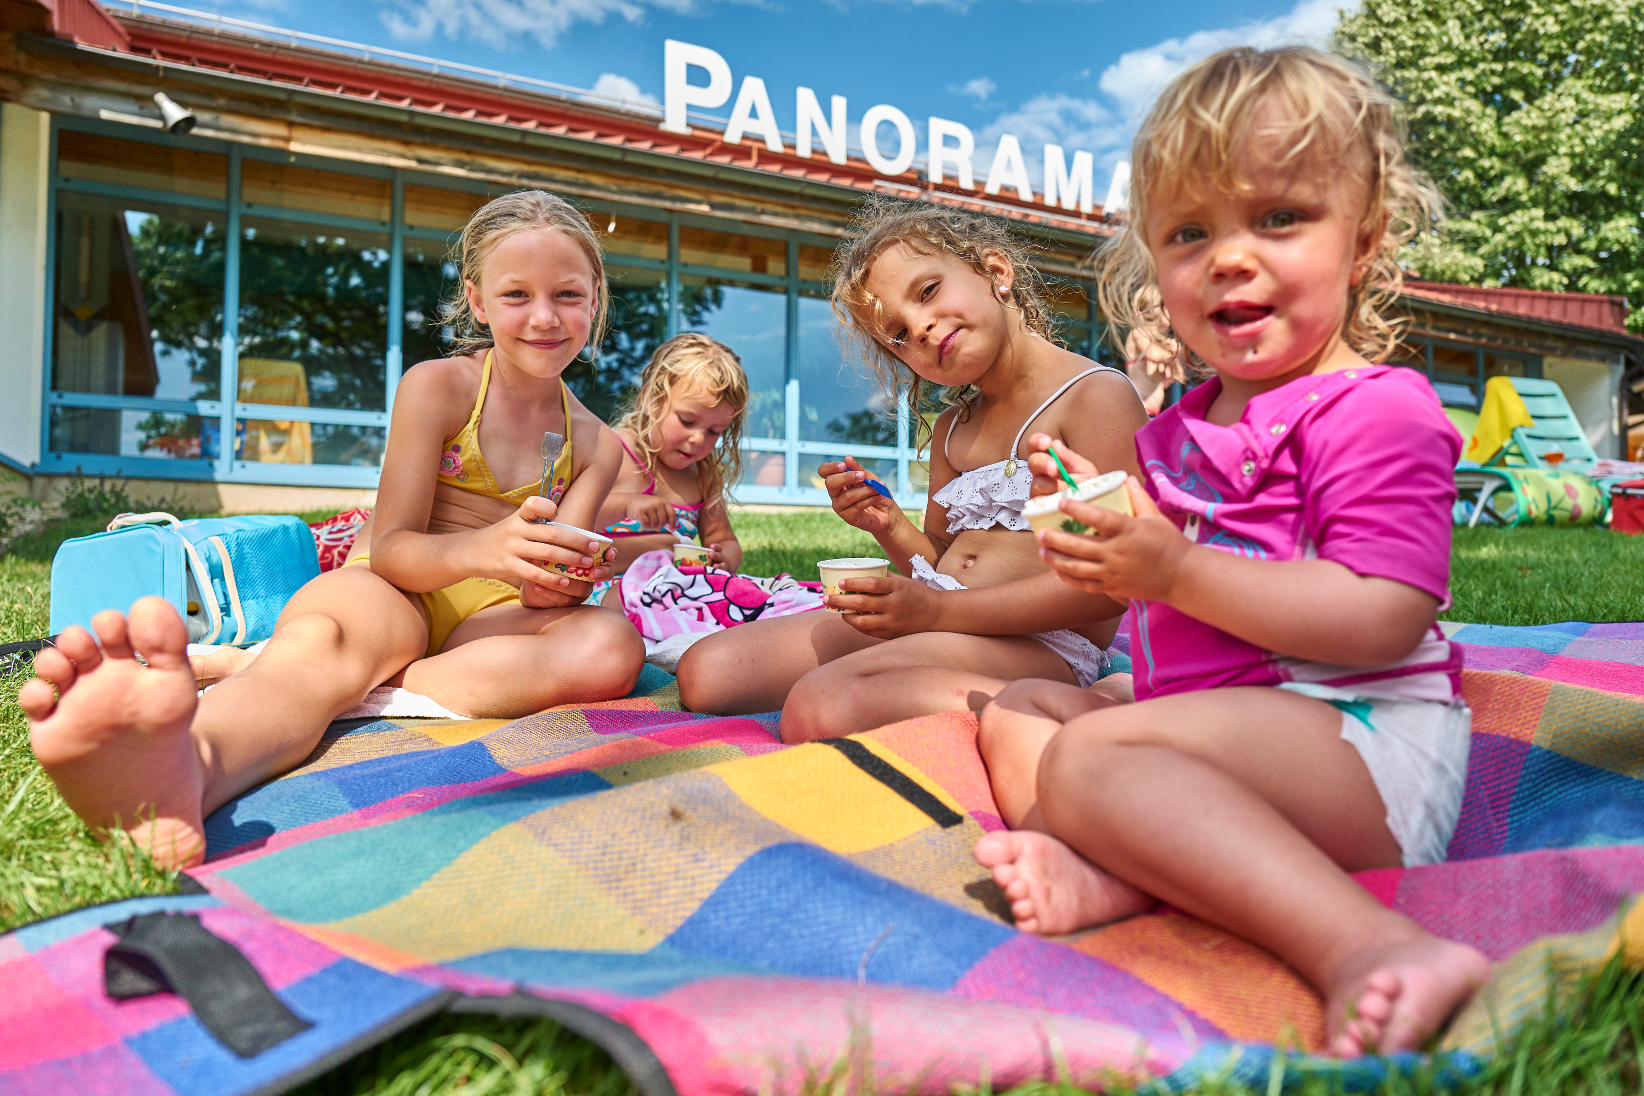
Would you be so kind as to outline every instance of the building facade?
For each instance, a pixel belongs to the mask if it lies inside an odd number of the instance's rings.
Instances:
[[[605,248],[612,296],[610,334],[566,379],[592,411],[612,418],[657,344],[679,331],[705,331],[738,351],[750,378],[747,472],[735,495],[746,503],[825,504],[816,464],[852,452],[911,501],[924,486],[913,426],[841,350],[828,298],[831,251],[862,194],[875,192],[949,203],[1011,219],[1036,247],[1068,346],[1103,358],[1088,258],[1112,228],[1099,207],[1081,214],[932,183],[915,168],[886,180],[853,151],[844,164],[772,150],[753,137],[729,146],[711,119],[688,135],[660,132],[657,115],[538,82],[244,24],[147,1],[0,0],[0,313],[10,337],[0,351],[0,460],[42,483],[77,470],[169,485],[200,508],[293,507],[294,488],[319,507],[375,488],[395,389],[404,368],[443,354],[439,303],[459,285],[449,246],[472,212],[494,195],[528,185],[555,191],[582,208]],[[1494,371],[1569,378],[1571,395],[1601,454],[1620,455],[1626,408],[1618,406],[1632,341],[1607,317],[1596,327],[1532,317],[1415,288],[1409,298],[1417,319],[1415,366],[1425,369],[1448,402],[1467,404]],[[169,132],[154,93],[162,92],[194,116],[192,132]]]

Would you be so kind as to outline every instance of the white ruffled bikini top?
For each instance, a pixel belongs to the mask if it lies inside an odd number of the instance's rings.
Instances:
[[[1112,367],[1097,366],[1078,374],[1060,387],[1029,416],[1017,433],[1007,459],[961,473],[941,488],[931,499],[937,504],[946,507],[950,535],[966,529],[979,530],[999,525],[1018,531],[1030,528],[1022,510],[1029,498],[1032,475],[1017,455],[1025,431],[1054,401],[1084,377]],[[944,438],[944,456],[948,456],[948,441],[957,418],[955,414]]]

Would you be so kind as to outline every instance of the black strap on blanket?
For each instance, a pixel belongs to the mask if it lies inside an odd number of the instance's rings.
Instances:
[[[105,954],[105,984],[107,995],[119,1001],[169,991],[186,1000],[202,1024],[222,1043],[243,1059],[252,1057],[313,1026],[292,1013],[272,992],[254,967],[235,946],[206,930],[196,914],[154,912],[104,926],[121,938]]]
[[[0,676],[8,676],[31,666],[35,655],[44,648],[54,646],[56,637],[52,636],[47,638],[0,644]]]
[[[943,829],[963,823],[964,817],[952,810],[933,794],[859,742],[844,738],[829,738],[818,741],[837,750],[868,775],[877,780],[928,816]]]

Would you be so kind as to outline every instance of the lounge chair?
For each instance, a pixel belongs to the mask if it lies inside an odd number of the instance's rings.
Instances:
[[[1557,383],[1533,378],[1497,377],[1489,379],[1477,424],[1455,473],[1459,499],[1469,513],[1466,523],[1474,527],[1483,516],[1500,525],[1602,523],[1607,515],[1609,480],[1596,480],[1585,474],[1600,461]]]

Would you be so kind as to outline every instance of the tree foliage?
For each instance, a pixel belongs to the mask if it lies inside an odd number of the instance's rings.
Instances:
[[[1435,179],[1452,209],[1445,231],[1415,244],[1411,262],[1425,277],[1462,282],[1630,296],[1633,330],[1644,330],[1644,117],[1644,0],[1364,0],[1358,11],[1342,17],[1333,47],[1344,56],[1359,58],[1407,105],[1412,159]]]

